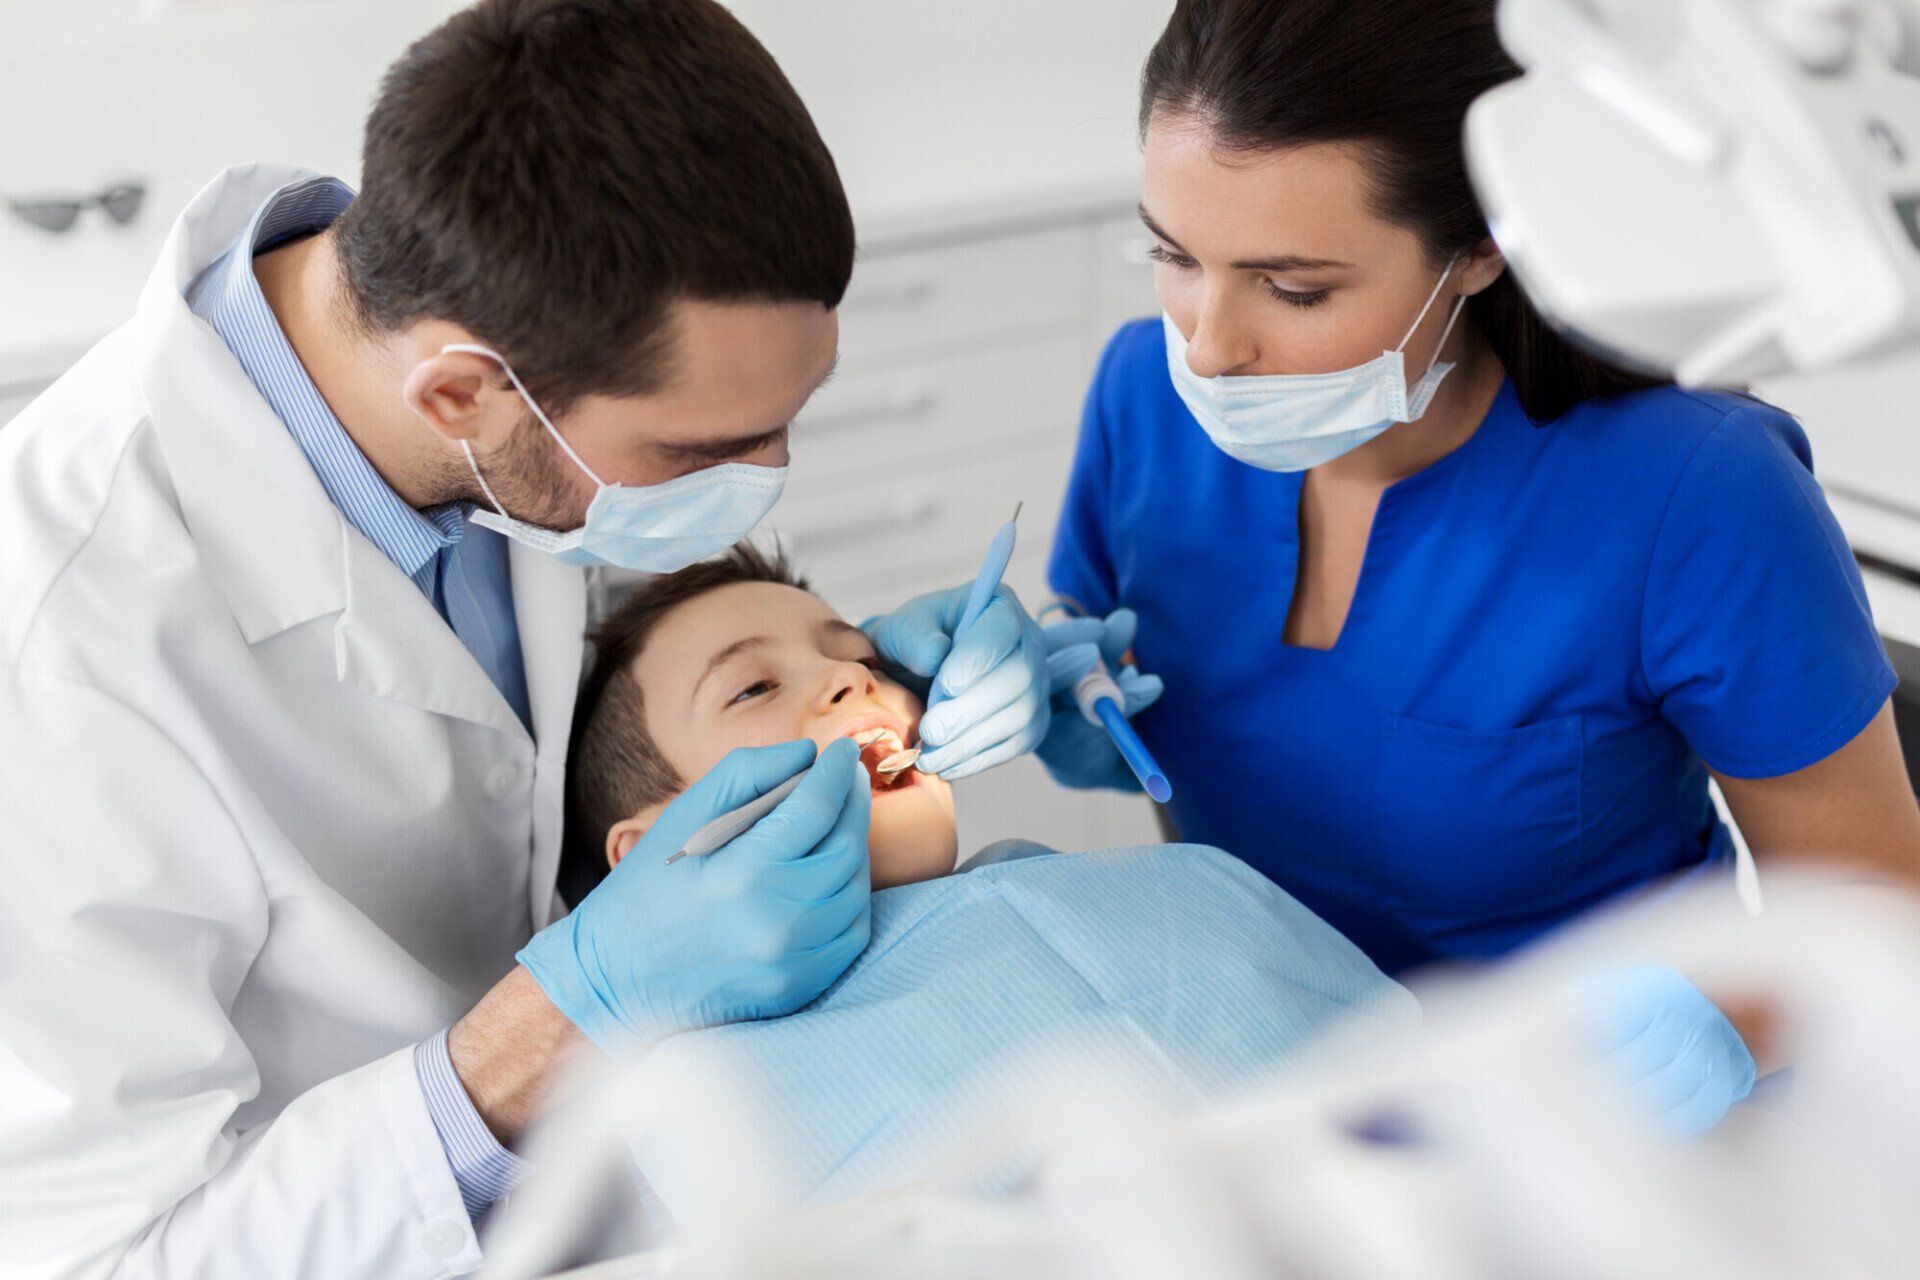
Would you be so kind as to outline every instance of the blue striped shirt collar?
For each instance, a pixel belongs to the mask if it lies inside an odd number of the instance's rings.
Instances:
[[[291,239],[325,229],[353,202],[354,192],[336,178],[317,177],[283,187],[263,204],[236,242],[189,290],[188,305],[217,331],[263,398],[286,426],[317,475],[328,497],[353,525],[406,574],[417,579],[441,551],[460,541],[469,509],[465,503],[447,503],[419,511],[407,504],[377,472],[327,405],[288,342],[262,292],[253,268],[253,257]]]

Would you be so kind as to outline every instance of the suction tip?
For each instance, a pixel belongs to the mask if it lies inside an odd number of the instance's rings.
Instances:
[[[1156,803],[1165,804],[1171,799],[1172,789],[1166,778],[1156,774],[1150,776],[1146,779],[1145,786],[1148,794]]]

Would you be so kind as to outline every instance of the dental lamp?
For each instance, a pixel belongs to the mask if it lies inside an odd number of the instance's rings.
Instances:
[[[1551,322],[1584,344],[1629,367],[1664,373],[1689,386],[1739,384],[1765,376],[1853,364],[1912,345],[1920,335],[1920,57],[1920,11],[1896,0],[1504,0],[1497,13],[1501,38],[1526,74],[1483,95],[1469,111],[1466,134],[1470,170],[1497,242],[1523,287]]]

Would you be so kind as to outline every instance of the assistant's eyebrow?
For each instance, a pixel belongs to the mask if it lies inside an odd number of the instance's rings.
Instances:
[[[740,638],[712,654],[705,669],[693,687],[693,696],[697,696],[703,684],[721,667],[733,658],[748,650],[770,642],[770,637],[762,635]]]
[[[1143,204],[1137,207],[1137,212],[1142,222],[1153,235],[1182,254],[1188,253],[1152,216]]]
[[[1233,269],[1266,271],[1280,273],[1326,269],[1350,269],[1354,264],[1338,260],[1297,255],[1281,255],[1276,257],[1235,261],[1230,264]],[[1138,210],[1142,222],[1156,237],[1183,255],[1192,256],[1152,218],[1143,204]]]

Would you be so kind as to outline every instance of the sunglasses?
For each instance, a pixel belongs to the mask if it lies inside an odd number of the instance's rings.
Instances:
[[[90,196],[60,196],[6,197],[6,203],[16,217],[47,232],[66,232],[74,226],[85,209],[98,205],[115,224],[127,225],[139,214],[147,193],[145,183],[127,182],[112,185]]]

